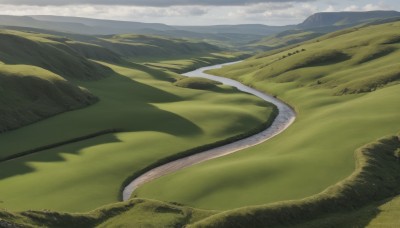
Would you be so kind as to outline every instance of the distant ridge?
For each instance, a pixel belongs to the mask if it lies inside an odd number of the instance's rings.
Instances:
[[[362,23],[370,22],[376,20],[389,18],[396,17],[400,17],[400,12],[394,11],[369,11],[365,12],[323,12],[314,14],[309,17],[302,23],[297,26],[302,29],[307,28],[323,27],[332,26],[337,26],[354,25]]]

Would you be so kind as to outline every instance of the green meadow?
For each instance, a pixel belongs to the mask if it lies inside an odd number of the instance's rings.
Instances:
[[[3,84],[7,78],[20,79],[2,93],[8,95],[1,98],[7,108],[11,114],[6,116],[2,123],[8,123],[18,119],[12,113],[31,113],[33,118],[27,120],[24,127],[2,133],[0,137],[1,152],[0,157],[4,159],[19,153],[105,131],[110,133],[26,155],[19,158],[0,162],[0,207],[15,211],[44,209],[74,212],[88,211],[107,204],[119,201],[120,191],[124,182],[135,173],[161,160],[200,146],[224,140],[253,130],[265,122],[273,111],[272,106],[253,96],[240,92],[233,88],[219,85],[201,90],[179,87],[173,83],[183,77],[177,74],[124,60],[114,63],[109,63],[90,60],[70,48],[65,40],[51,35],[5,31],[4,36],[9,37],[8,42],[23,42],[36,48],[41,47],[52,51],[57,57],[51,58],[38,51],[36,58],[30,57],[16,46],[0,48],[0,58],[8,64],[0,65]],[[83,58],[87,72],[83,72],[73,63]],[[29,90],[22,88],[30,80],[39,81]],[[55,67],[67,69],[59,74],[49,72]],[[65,108],[50,112],[56,103]],[[75,99],[79,105],[71,106],[68,102]],[[41,110],[49,110],[50,114],[39,115]],[[11,91],[21,91],[18,96],[12,96]],[[91,103],[85,102],[86,96],[95,100]],[[26,65],[14,65],[14,63],[23,63]],[[69,88],[59,88],[58,84]],[[43,84],[50,88],[44,90]],[[27,96],[37,99],[29,100]],[[186,63],[186,67],[193,63]]]
[[[0,226],[12,227],[17,224],[29,227],[129,227],[133,224],[140,227],[394,227],[399,224],[400,192],[400,101],[400,21],[388,20],[354,27],[324,35],[312,30],[291,30],[270,36],[241,48],[275,49],[257,54],[239,63],[214,70],[209,73],[234,79],[279,98],[294,108],[297,114],[295,122],[281,134],[261,144],[230,155],[205,162],[156,179],[136,189],[129,201],[121,203],[121,191],[125,184],[151,167],[197,152],[199,148],[214,146],[255,132],[275,117],[275,107],[254,96],[203,78],[187,78],[178,74],[200,67],[249,57],[248,53],[228,51],[229,45],[216,46],[197,40],[128,34],[93,36],[19,28],[0,30]]]
[[[153,78],[153,74],[129,68],[108,65],[120,74],[94,82],[81,83],[101,100],[88,108],[62,114],[1,135],[2,156],[108,129],[121,129],[121,133],[110,134],[44,151],[38,153],[2,163],[1,181],[0,186],[2,206],[13,210],[46,209],[65,211],[86,211],[118,200],[120,187],[126,178],[158,160],[183,151],[238,135],[259,126],[272,111],[272,107],[256,98],[227,87],[216,87],[211,91],[190,89],[178,87],[167,81]],[[25,143],[15,143],[18,138],[23,138]]]
[[[399,59],[400,55],[400,22],[356,28],[330,34],[293,47],[258,55],[241,63],[210,72],[235,79],[276,96],[292,105],[298,113],[295,123],[286,131],[269,141],[235,154],[191,167],[148,183],[139,188],[135,193],[138,197],[149,198],[172,202],[177,202],[203,209],[227,210],[246,206],[272,203],[280,201],[300,199],[316,194],[350,175],[355,169],[354,150],[383,136],[396,134],[400,128],[400,105],[398,96],[400,89]],[[186,186],[179,189],[175,186]]]

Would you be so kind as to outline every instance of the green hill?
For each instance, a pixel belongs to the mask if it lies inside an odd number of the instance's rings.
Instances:
[[[107,68],[85,58],[65,44],[65,39],[59,37],[37,33],[27,33],[9,30],[0,30],[0,94],[1,92],[0,103],[1,110],[0,117],[0,132],[17,128],[55,115],[60,113],[85,107],[99,100],[87,90],[74,84],[70,81],[83,80],[93,80],[105,77],[112,72]]]
[[[68,40],[66,38],[62,37],[38,33],[32,33],[9,30],[2,30],[0,33],[0,61],[1,61],[7,64],[21,64],[37,66],[50,71],[66,78],[80,80],[93,80],[105,77],[112,72],[107,68],[101,65],[87,59],[67,45]]]
[[[97,98],[84,89],[74,85],[57,75],[41,68],[27,65],[7,65],[0,62],[0,132],[10,130],[42,119],[59,113],[84,107],[96,102]]]
[[[167,59],[185,56],[200,55],[207,53],[221,51],[221,49],[213,45],[207,43],[190,40],[167,38],[159,36],[142,35],[122,34],[120,35],[104,36],[92,43],[94,43],[109,49],[122,56],[132,60],[147,59]]]
[[[55,32],[50,35],[43,30],[20,29],[0,30],[0,128],[2,132],[0,136],[0,206],[12,210],[49,209],[74,212],[91,210],[107,204],[118,202],[122,185],[134,175],[151,166],[196,152],[201,148],[233,140],[258,129],[275,116],[274,107],[251,95],[240,92],[234,88],[218,85],[200,90],[180,87],[173,85],[181,76],[161,66],[164,60],[175,61],[177,72],[191,67],[204,66],[214,61],[226,61],[238,57],[225,53],[214,53],[218,47],[201,42],[189,40],[137,35],[87,36]],[[144,59],[150,59],[153,64],[160,63],[158,67],[146,65]],[[191,61],[180,61],[186,58]]]
[[[354,25],[362,23],[370,22],[374,20],[387,18],[400,17],[400,12],[394,11],[368,11],[366,12],[326,12],[318,13],[314,14],[309,17],[302,23],[298,25],[301,28],[307,28],[322,27],[333,26]]]
[[[304,30],[289,30],[284,32],[266,37],[259,41],[258,42],[247,45],[248,49],[253,49],[259,51],[267,51],[280,48],[291,45],[303,42],[323,35],[325,33],[321,33],[315,32],[311,30],[310,31]]]
[[[12,129],[67,111],[81,108],[93,103],[97,100],[88,90],[80,88],[76,85],[83,81],[89,81],[98,80],[116,74],[111,69],[94,61],[104,61],[109,63],[130,64],[127,60],[142,61],[147,58],[152,60],[177,57],[181,58],[194,56],[199,57],[215,51],[219,51],[218,47],[201,42],[152,36],[136,35],[118,35],[101,37],[77,35],[55,32],[46,35],[46,30],[42,30],[26,28],[15,28],[16,30],[0,30],[0,61],[4,63],[0,67],[1,76],[0,81],[4,90],[2,91],[4,95],[1,99],[3,103],[0,121],[1,131]],[[184,69],[208,64],[208,61],[185,62]],[[232,57],[219,56],[215,55],[215,60],[223,61]]]
[[[265,210],[271,210],[276,214],[270,218],[281,215],[289,221],[298,215],[288,216],[275,210],[273,204],[280,201],[297,200],[317,194],[349,176],[355,169],[354,153],[357,149],[386,135],[396,135],[400,128],[399,122],[400,110],[399,96],[400,86],[400,66],[398,60],[400,56],[400,21],[383,24],[350,29],[330,34],[297,46],[261,54],[237,64],[211,71],[213,73],[235,79],[276,96],[292,105],[298,113],[296,121],[290,128],[280,135],[267,142],[239,153],[201,164],[158,179],[142,186],[135,192],[137,196],[181,203],[200,208],[226,210],[253,205],[265,204]],[[237,211],[221,213],[217,224],[228,224],[246,214],[246,222],[259,221],[257,215],[265,214],[264,207],[256,207]],[[384,192],[383,186],[375,190],[376,198],[365,197],[362,206],[398,194],[397,190],[385,195],[379,195]],[[314,214],[312,206],[307,214],[298,218],[303,218]],[[343,212],[343,208],[338,206],[335,213]],[[396,161],[394,155],[389,159]],[[175,186],[186,186],[181,189]]]

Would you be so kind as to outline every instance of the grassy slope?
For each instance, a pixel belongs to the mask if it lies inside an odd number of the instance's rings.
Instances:
[[[127,202],[114,204],[105,206],[87,213],[76,213],[72,214],[68,213],[45,211],[29,211],[18,213],[0,210],[0,226],[10,227],[10,225],[26,227],[103,227],[132,227],[133,223],[137,227],[181,227],[185,224],[195,222],[216,213],[215,211],[206,211],[163,202],[152,200],[135,199]],[[156,215],[158,219],[154,219]]]
[[[242,59],[248,57],[248,54],[241,52],[230,52],[232,53],[227,52],[223,53],[222,51],[218,53],[210,53],[205,55],[183,56],[176,58],[171,58],[167,60],[156,60],[158,61],[151,60],[144,63],[146,65],[158,69],[181,73],[190,71],[204,66],[218,64],[222,63],[227,62],[237,61]]]
[[[126,58],[137,60],[137,59],[172,58],[179,56],[201,54],[221,51],[218,47],[204,42],[200,42],[186,39],[167,38],[158,36],[123,34],[119,34],[121,35],[105,36],[93,41],[93,43],[98,44],[111,50]]]
[[[279,48],[298,43],[306,41],[322,35],[321,33],[313,32],[315,31],[297,30],[290,30],[278,34],[269,36],[255,43],[248,45],[247,46],[247,47],[252,48],[259,51],[262,50],[262,51],[266,51]]]
[[[112,72],[107,68],[96,63],[90,61],[60,42],[60,38],[51,35],[27,33],[17,31],[5,30],[1,30],[0,33],[0,104],[1,108],[0,121],[0,132],[20,127],[63,112],[85,107],[96,102],[97,98],[84,88],[80,88],[71,82],[71,80],[91,80],[105,77]]]
[[[10,30],[2,30],[0,33],[1,42],[0,43],[0,61],[1,61],[7,64],[21,64],[37,66],[50,71],[66,78],[80,80],[91,80],[105,77],[112,72],[105,67],[88,60],[70,47],[64,43],[65,39],[60,37],[44,34],[29,33]]]
[[[174,204],[152,200],[134,199],[127,202],[117,203],[99,208],[88,213],[76,213],[72,214],[47,211],[29,211],[18,213],[12,213],[0,210],[0,224],[8,227],[12,224],[46,227],[69,227],[73,226],[88,227],[129,227],[133,225],[142,227],[181,227],[189,224],[194,227],[296,227],[300,228],[307,227],[365,227],[368,223],[369,227],[394,227],[398,224],[396,215],[397,211],[397,198],[379,207],[382,202],[368,204],[394,195],[400,192],[399,175],[400,166],[393,152],[400,149],[400,135],[381,138],[375,142],[370,143],[360,148],[355,152],[356,164],[356,169],[351,176],[327,189],[322,193],[305,199],[259,206],[246,207],[224,212],[201,210]],[[380,212],[385,209],[389,211]]]
[[[379,212],[376,217],[371,220],[367,227],[372,227],[370,228],[379,227],[395,227],[399,225],[400,223],[400,196],[398,196],[394,198],[383,204],[378,207]]]
[[[131,175],[160,159],[188,149],[237,135],[259,126],[272,111],[271,107],[253,96],[237,92],[234,88],[218,87],[212,91],[196,90],[176,87],[169,80],[179,76],[135,64],[127,66],[106,65],[116,71],[115,75],[96,81],[78,83],[87,88],[100,99],[98,103],[85,109],[70,112],[0,135],[1,157],[29,149],[69,139],[107,129],[121,129],[126,132],[106,135],[53,149],[0,164],[0,194],[1,206],[14,210],[40,209],[44,208],[65,211],[86,211],[108,203],[117,202],[122,182]],[[24,137],[24,143],[13,143]]]
[[[183,78],[178,80],[173,84],[179,87],[197,89],[211,89],[216,88],[217,85],[221,84],[223,83],[221,83],[207,79],[194,77],[189,77],[191,78]]]
[[[398,100],[400,87],[398,83],[399,77],[400,36],[399,31],[400,23],[396,22],[328,35],[313,43],[308,43],[290,50],[269,54],[264,54],[235,65],[212,71],[214,73],[237,79],[256,88],[273,94],[293,105],[299,114],[296,122],[282,134],[265,143],[236,154],[198,165],[159,179],[145,185],[137,190],[136,194],[140,197],[152,198],[183,203],[201,208],[228,209],[249,205],[262,204],[292,199],[300,199],[318,193],[347,176],[354,170],[354,160],[353,153],[355,149],[382,136],[396,133],[399,129],[400,104]],[[306,51],[296,53],[302,49]],[[288,57],[288,53],[295,53]]]
[[[97,98],[84,89],[76,86],[70,83],[61,77],[44,69],[27,65],[8,65],[0,63],[0,132],[16,128],[68,110],[73,110],[87,106],[97,101]]]
[[[245,207],[217,214],[194,224],[194,227],[219,227],[219,228],[236,226],[239,227],[365,227],[373,217],[377,214],[377,210],[373,208],[377,201],[391,197],[400,193],[400,166],[393,153],[400,148],[400,134],[391,136],[387,136],[363,146],[355,151],[356,169],[350,176],[316,195],[299,200],[280,202],[266,205]],[[396,220],[391,220],[392,224],[396,224]],[[363,213],[359,213],[358,208]]]

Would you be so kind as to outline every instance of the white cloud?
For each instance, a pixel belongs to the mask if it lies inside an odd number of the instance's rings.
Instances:
[[[387,5],[386,5],[384,1],[380,1],[379,3],[369,3],[362,6],[352,5],[345,8],[344,7],[344,11],[366,11],[383,10],[391,10],[391,7]]]
[[[343,9],[345,10],[342,11],[360,11],[360,7],[355,5],[350,5],[352,6],[349,6]]]
[[[257,23],[273,25],[277,25],[294,24],[302,22],[305,18],[316,12],[349,11],[361,11],[381,9],[393,9],[393,2],[391,6],[384,5],[389,1],[373,2],[370,0],[362,0],[363,4],[355,1],[341,1],[335,0],[315,1],[307,3],[296,1],[275,1],[249,0],[257,3],[238,6],[239,5],[221,6],[197,5],[171,6],[161,7],[120,5],[83,4],[79,5],[47,5],[41,6],[6,4],[2,4],[0,0],[0,14],[7,15],[46,15],[75,16],[104,19],[123,20],[146,22],[157,22],[169,24],[199,25],[214,24],[230,24]],[[176,3],[181,0],[175,0]]]
[[[390,9],[389,7],[382,2],[381,2],[377,4],[369,4],[365,5],[362,9],[364,11],[382,10],[385,10]]]
[[[60,6],[32,6],[22,5],[18,6],[14,5],[0,5],[0,13],[4,15],[47,15],[70,16],[75,16],[96,18],[113,19],[125,20],[134,19],[139,19],[143,17],[175,17],[198,16],[205,15],[208,11],[209,7],[203,6],[204,7],[190,6],[177,6],[161,8],[155,7],[144,7],[126,6],[92,5],[82,5]]]
[[[323,12],[335,12],[336,10],[336,9],[333,5],[329,5],[327,8],[322,11]]]
[[[231,18],[242,18],[250,20],[267,21],[276,20],[290,21],[290,23],[294,23],[291,21],[300,21],[306,17],[318,11],[318,7],[314,6],[310,4],[304,4],[282,3],[265,3],[251,6],[243,7],[231,10],[227,15]]]

